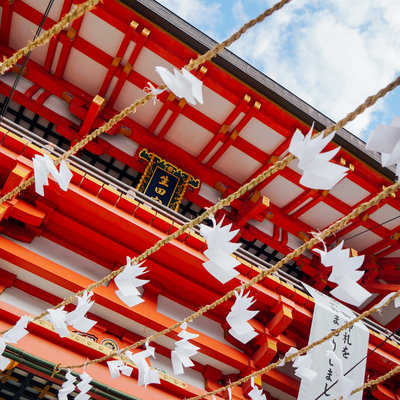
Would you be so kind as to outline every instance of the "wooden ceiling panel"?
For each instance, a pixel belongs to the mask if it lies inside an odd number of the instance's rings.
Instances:
[[[289,203],[303,193],[305,191],[301,187],[291,182],[287,179],[280,175],[276,175],[260,192],[261,194],[267,197],[277,206],[281,208],[285,207]]]
[[[246,154],[239,150],[234,147],[229,147],[224,153],[217,161],[214,165],[215,169],[223,173],[229,177],[240,183],[242,183],[259,168],[261,164]]]

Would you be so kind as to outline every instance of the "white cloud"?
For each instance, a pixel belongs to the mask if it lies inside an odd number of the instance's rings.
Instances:
[[[218,1],[196,0],[158,0],[158,2],[191,24],[197,27],[201,26],[202,30],[213,38],[217,36],[215,28],[222,18],[223,17],[220,10],[221,6]]]
[[[396,0],[382,0],[378,2],[363,0],[306,0],[296,0],[250,31],[232,46],[232,50],[288,89],[334,120],[338,120],[351,111],[369,95],[374,93],[393,79],[399,71],[399,66],[397,61],[400,50],[400,25],[396,16],[400,15],[400,2]],[[346,127],[358,136],[374,118],[373,111],[368,111]],[[247,2],[236,1],[233,13],[240,27],[247,15],[244,11]],[[380,102],[373,110],[381,109],[384,103]]]

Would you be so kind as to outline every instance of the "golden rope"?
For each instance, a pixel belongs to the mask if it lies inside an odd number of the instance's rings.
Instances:
[[[158,242],[152,247],[131,262],[137,262],[141,261],[167,243],[177,237],[186,230],[194,226],[209,216],[210,214],[223,207],[249,190],[266,178],[284,167],[296,157],[289,155],[280,161],[259,176],[240,188],[239,190],[221,201],[191,222],[182,226],[178,231]],[[141,106],[155,96],[149,93],[115,116],[101,127],[85,137],[69,150],[56,160],[57,164],[85,146],[90,141],[110,128],[130,113],[135,111],[137,107]],[[358,115],[400,84],[400,76],[398,78],[382,89],[376,94],[367,98],[365,102],[339,122],[319,133],[325,135],[344,126],[348,122],[354,119]],[[233,35],[223,43],[230,45],[233,41],[238,39],[245,31],[291,1],[292,0],[283,0],[264,13],[241,28],[237,33]],[[91,285],[86,289],[79,292],[65,300],[54,308],[58,308],[64,305],[71,303],[73,299],[87,290],[91,290],[110,280],[123,271],[124,265],[117,270],[114,271],[102,280]],[[31,178],[0,199],[0,204],[5,201],[11,198],[24,188],[28,187],[34,180],[33,176]],[[209,56],[204,61],[216,55],[222,48],[218,46],[208,52]],[[203,313],[210,309],[212,305],[216,306],[222,303],[221,298],[211,305],[203,307]],[[389,194],[384,195],[385,190],[373,199],[378,199],[378,202]],[[279,268],[278,264],[273,268],[264,272],[272,271],[264,276],[266,276]],[[197,66],[192,62],[186,67],[190,70]],[[304,245],[291,254],[293,258],[300,254],[296,254]],[[33,319],[36,320],[46,315],[46,311]],[[386,188],[397,190],[396,184]],[[311,245],[313,239],[308,242],[312,248],[319,240]],[[237,288],[229,293],[233,293],[226,298],[232,297]],[[247,284],[241,286],[252,285],[251,281]],[[173,331],[180,323],[174,325]],[[285,264],[288,255],[283,260]],[[196,313],[186,319],[187,320],[195,315]],[[263,279],[262,275],[259,280]],[[345,218],[337,222],[345,220]],[[94,2],[97,0],[90,0]]]
[[[342,326],[331,332],[319,340],[302,348],[296,352],[285,357],[259,370],[225,386],[198,396],[187,399],[188,400],[199,400],[219,393],[233,387],[238,386],[254,377],[259,376],[279,366],[283,361],[286,363],[294,360],[294,359],[302,354],[307,352],[313,348],[330,339],[334,336],[347,329],[354,324],[365,318],[371,314],[378,311],[387,305],[396,298],[400,296],[400,289],[396,294],[390,297],[385,303],[378,307],[374,306],[364,312]],[[362,390],[363,387],[355,390],[357,391]]]
[[[103,357],[89,361],[86,365],[104,361],[117,355],[140,346],[144,344],[148,341],[152,341],[173,331],[185,322],[189,323],[208,311],[213,309],[227,300],[237,292],[247,289],[254,284],[262,280],[267,276],[275,272],[285,264],[291,260],[301,255],[304,251],[313,247],[332,233],[344,227],[348,222],[396,191],[400,187],[400,183],[395,183],[385,189],[376,196],[367,202],[363,203],[349,214],[319,233],[318,238],[312,238],[286,256],[271,268],[262,271],[248,282],[243,284],[228,292],[223,296],[212,303],[201,308],[196,312],[169,327],[118,351],[114,351]],[[94,284],[65,300],[54,308],[58,308],[64,305],[68,304],[74,300],[76,295],[81,295],[85,290],[89,291],[107,282],[124,270],[124,265],[100,281]],[[159,241],[153,246],[137,257],[133,262],[139,262],[145,259],[149,255],[156,251],[163,245],[170,240],[169,238],[177,234],[179,237],[178,231]],[[190,225],[204,219],[219,207],[223,207],[225,200],[232,200],[241,189],[221,201],[196,218],[196,219],[181,227],[181,230],[186,225]],[[70,369],[83,367],[84,363],[77,365],[61,367]],[[42,317],[48,313],[45,311],[39,316],[34,318],[34,320]]]
[[[0,65],[0,75],[7,71],[11,67],[16,64],[19,59],[24,56],[37,47],[43,45],[49,41],[52,37],[56,35],[61,31],[69,26],[73,21],[82,16],[86,13],[92,9],[98,4],[100,0],[89,0],[84,3],[79,5],[73,10],[67,14],[58,22],[54,25],[48,30],[44,32],[37,38],[27,43],[27,45],[23,48],[14,53],[10,58],[4,60]]]
[[[367,388],[369,388],[386,380],[389,379],[398,373],[400,373],[400,365],[391,370],[387,373],[375,379],[365,382],[365,384],[360,387],[353,390],[350,395],[352,395]]]

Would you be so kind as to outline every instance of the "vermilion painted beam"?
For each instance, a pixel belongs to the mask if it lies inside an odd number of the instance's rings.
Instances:
[[[54,283],[74,292],[84,289],[92,282],[90,280],[68,269],[50,261],[4,238],[0,238],[0,254],[2,258]],[[148,327],[157,331],[164,329],[175,322],[169,318],[156,312],[156,304],[150,304],[149,299],[140,305],[132,309],[123,304],[114,293],[115,285],[108,287],[101,287],[95,290],[95,302],[120,313]],[[200,345],[204,353],[222,361],[236,368],[240,369],[248,363],[247,357],[236,350],[217,341],[201,333],[199,338],[192,341],[197,345]],[[176,339],[176,334],[170,335]],[[221,354],[215,354],[216,351]]]
[[[398,395],[394,392],[380,383],[381,384],[374,385],[370,390],[371,393],[376,399],[381,400],[400,400],[400,396]]]
[[[0,43],[7,46],[9,42],[9,39],[11,27],[12,17],[14,6],[14,2],[4,1],[2,5],[2,13],[0,31]]]
[[[100,113],[105,104],[105,99],[98,95],[94,97],[94,98],[81,125],[79,132],[79,134],[82,138],[84,136],[92,130],[93,124],[95,120]]]
[[[28,97],[32,97],[40,88],[40,86],[35,84],[34,83],[31,87],[26,90],[24,94]]]
[[[113,77],[116,69],[120,64],[123,57],[138,25],[136,21],[132,20],[125,32],[125,34],[115,57],[110,67],[109,68],[105,78],[99,91],[100,96],[104,97],[110,84]]]
[[[58,78],[62,77],[64,73],[73,44],[74,39],[78,34],[83,20],[84,19],[80,18],[73,21],[72,24],[67,33],[62,32],[60,38],[63,44],[57,64],[54,75]]]
[[[364,288],[373,293],[375,293],[388,294],[392,292],[396,292],[400,290],[400,284],[396,284],[386,283],[385,284],[376,282],[366,282],[362,284]]]
[[[248,103],[251,101],[251,97],[249,95],[245,95],[244,97],[236,106],[228,116],[220,127],[217,134],[215,134],[213,138],[207,144],[200,153],[197,158],[201,163],[217,144],[220,140],[221,141],[231,125],[239,115],[241,112],[245,112],[248,107]]]
[[[135,46],[130,56],[128,61],[125,66],[122,73],[120,75],[116,85],[112,93],[108,102],[111,108],[113,106],[119,95],[125,82],[128,78],[143,47],[150,33],[150,32],[147,28],[143,28],[140,35],[134,33],[134,38],[138,37],[135,41]]]
[[[59,35],[57,35],[50,40],[44,64],[44,67],[46,71],[50,71],[52,65],[59,40]],[[59,18],[60,21],[64,15],[68,13],[71,8],[73,0],[63,0],[63,4]]]
[[[229,137],[226,138],[224,143],[210,159],[206,164],[206,165],[211,167],[224,153],[235,141],[244,127],[250,120],[260,108],[261,104],[255,101],[253,107],[249,108],[248,111],[242,119],[238,123]]]
[[[41,358],[45,358],[55,364],[59,363],[61,359],[67,364],[74,364],[86,362],[86,353],[91,358],[97,358],[105,354],[90,347],[89,341],[81,340],[85,344],[80,344],[74,340],[68,338],[60,339],[58,335],[53,331],[43,326],[39,323],[30,323],[28,328],[31,333],[19,341],[17,347],[22,350]],[[112,386],[117,389],[126,393],[136,396],[141,399],[152,400],[158,400],[161,398],[167,400],[178,400],[184,397],[189,397],[202,394],[203,391],[189,384],[183,386],[172,384],[165,380],[161,379],[161,385],[151,385],[146,388],[137,385],[137,371],[135,369],[131,377],[122,375],[116,380],[112,382]],[[1,331],[10,328],[24,313],[19,309],[0,300],[1,318],[0,327]],[[102,382],[109,382],[110,378],[110,374],[109,369],[106,363],[97,363],[90,366],[90,374],[92,378]],[[32,374],[40,376],[45,379],[50,378],[36,370],[28,369]],[[64,382],[56,381],[60,385]],[[25,365],[20,368],[26,369]]]
[[[155,129],[157,128],[161,121],[164,117],[168,110],[171,109],[175,99],[175,95],[171,92],[170,92],[166,100],[163,104],[159,111],[156,114],[148,129],[149,133],[154,133]]]
[[[290,214],[299,207],[307,200],[310,198],[314,198],[317,194],[315,190],[313,189],[309,189],[307,190],[306,190],[282,208],[282,211],[286,214]]]
[[[32,111],[42,116],[48,120],[48,121],[52,122],[56,125],[65,125],[69,126],[73,125],[72,121],[68,120],[68,119],[41,105],[16,90],[13,96],[16,102],[17,102]],[[7,96],[9,92],[9,86],[4,84],[3,82],[0,82],[0,93]]]
[[[172,113],[167,120],[157,136],[160,139],[164,138],[175,121],[182,112],[185,107],[187,103],[185,99],[183,98],[181,99],[180,99],[178,103],[174,102],[174,106],[172,109]]]

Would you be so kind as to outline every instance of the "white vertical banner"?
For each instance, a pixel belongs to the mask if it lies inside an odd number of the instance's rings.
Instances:
[[[310,400],[319,399],[323,400],[339,398],[338,385],[328,389],[338,378],[332,361],[326,353],[328,350],[332,350],[338,358],[342,361],[343,367],[343,373],[345,373],[363,358],[367,355],[369,339],[369,331],[361,321],[336,335],[332,339],[321,344],[310,350],[308,354],[312,354],[312,369],[317,372],[317,377],[310,383],[303,379],[300,386],[298,400]],[[346,323],[355,317],[355,313],[351,310],[334,299],[324,294],[305,284],[303,284],[314,299],[315,304],[311,329],[309,339],[309,344],[315,342]],[[364,384],[366,359],[345,376],[353,380],[354,384],[354,389]],[[350,400],[362,400],[362,390],[352,396]]]

